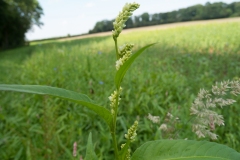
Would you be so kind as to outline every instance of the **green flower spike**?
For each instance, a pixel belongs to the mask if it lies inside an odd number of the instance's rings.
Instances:
[[[134,44],[124,44],[123,46],[119,47],[119,55],[121,59],[124,55],[128,54],[128,52],[132,52],[132,48],[134,47]]]
[[[132,49],[134,45],[132,44],[126,44],[119,48],[119,50],[118,54],[120,58],[116,61],[116,69],[119,70],[119,69],[124,63],[125,62],[129,59],[132,53]]]
[[[128,133],[126,135],[125,133],[125,138],[131,141],[131,142],[135,140],[135,138],[137,135],[136,131],[138,126],[138,121],[135,121],[133,125],[128,129]]]
[[[115,91],[108,97],[110,101],[111,114],[114,115],[115,115],[115,111],[116,109],[115,106],[116,108],[117,94],[118,96],[118,104],[117,105],[119,105],[119,101],[121,100],[120,95],[122,91],[122,87],[119,88],[119,93],[116,92],[118,91]]]
[[[132,14],[132,12],[138,8],[139,8],[140,5],[134,2],[135,3],[126,3],[124,7],[123,8],[123,9],[119,14],[113,23],[114,30],[112,31],[113,39],[116,40],[119,35],[124,27],[125,27],[125,23]]]

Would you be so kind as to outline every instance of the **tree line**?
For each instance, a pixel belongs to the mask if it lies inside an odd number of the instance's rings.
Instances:
[[[240,16],[240,2],[234,2],[229,4],[221,2],[212,3],[208,2],[204,5],[200,4],[196,5],[170,12],[162,13],[148,14],[150,13],[144,13],[138,16],[131,17],[126,23],[126,27],[124,28],[133,28],[147,26],[162,24],[177,22],[192,21],[197,20],[201,20],[216,19],[221,18],[236,17]],[[113,25],[114,19],[112,20],[105,20],[97,22],[92,30],[89,31],[89,33],[96,33],[101,32],[110,31],[113,29]]]
[[[38,26],[40,26],[43,24],[39,21],[42,14],[43,16],[43,11],[37,0],[0,0],[0,49],[6,49],[26,44],[25,43],[25,34],[34,24]]]

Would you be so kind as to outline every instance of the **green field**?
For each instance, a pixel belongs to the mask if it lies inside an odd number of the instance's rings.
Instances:
[[[120,36],[119,45],[128,42],[135,44],[134,51],[150,43],[159,42],[146,51],[132,65],[123,82],[123,91],[118,120],[118,135],[117,139],[120,144],[124,143],[124,135],[135,120],[139,118],[139,125],[137,141],[133,143],[132,149],[149,140],[168,138],[179,139],[198,139],[191,130],[190,115],[189,109],[200,88],[210,89],[215,82],[240,78],[240,22],[201,24],[160,30],[144,31],[135,31]],[[92,131],[96,154],[102,159],[113,159],[113,151],[109,132],[106,124],[93,112],[74,103],[46,96],[6,92],[0,92],[0,154],[1,160],[20,159],[55,160],[60,159],[64,160],[72,158],[72,147],[74,142],[78,142],[78,153],[84,157],[85,153],[88,134]],[[78,92],[85,93],[99,104],[109,108],[108,96],[114,91],[115,57],[114,43],[111,36],[107,36],[60,42],[39,43],[34,45],[0,52],[0,84],[38,84],[64,88]],[[216,142],[227,145],[240,152],[240,130],[239,126],[240,120],[240,97],[230,97],[238,101],[233,106],[217,110],[225,119],[225,127],[216,127],[216,132],[219,136]],[[162,123],[154,124],[147,119],[148,113],[160,117]],[[161,132],[158,128],[163,123],[169,123],[170,129],[166,132]],[[167,112],[180,119],[172,121],[166,121]]]

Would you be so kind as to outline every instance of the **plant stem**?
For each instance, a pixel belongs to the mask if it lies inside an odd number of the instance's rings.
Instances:
[[[116,160],[120,160],[118,158],[118,150],[116,138],[116,133],[115,132],[111,132],[111,134],[113,141],[114,151]]]
[[[117,89],[116,103],[114,108],[115,108],[114,112],[113,123],[113,130],[112,135],[114,148],[115,154],[116,159],[118,160],[118,150],[116,138],[116,126],[117,114],[118,108],[119,94],[119,89]]]
[[[111,134],[113,140],[113,144],[115,156],[116,160],[119,160],[118,150],[118,146],[116,138],[116,124],[117,116],[119,96],[119,88],[117,88],[116,102],[115,104],[113,118],[113,124]],[[116,39],[114,38],[115,45],[116,55],[117,60],[119,59],[118,48],[117,41],[117,37]]]

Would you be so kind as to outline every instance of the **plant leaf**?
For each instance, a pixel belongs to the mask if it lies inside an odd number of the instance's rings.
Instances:
[[[93,101],[87,96],[83,94],[77,93],[76,92],[60,88],[52,87],[48,86],[32,85],[14,85],[0,84],[0,90],[5,91],[11,91],[20,92],[37,94],[44,95],[48,95],[61,98],[64,99],[74,102],[75,102],[84,106],[85,106],[95,112],[101,117],[105,120],[108,125],[111,126],[112,122],[112,117],[110,111],[103,107],[93,103]]]
[[[92,133],[90,132],[89,134],[87,147],[86,154],[86,158],[85,156],[84,160],[98,160],[98,159],[94,151],[94,149],[92,141]]]
[[[165,160],[219,160],[240,160],[240,153],[224,145],[213,142],[204,141],[182,140],[159,140],[155,141],[151,141],[144,144],[137,149],[134,153],[131,160],[160,160],[158,159]]]
[[[154,44],[145,45],[147,46],[143,47],[140,49],[129,58],[119,69],[116,73],[115,78],[115,84],[117,88],[119,88],[123,78],[125,75],[127,71],[136,58],[146,49],[155,44],[157,43],[152,43]]]
[[[66,147],[62,142],[58,134],[56,136],[58,143],[58,144],[61,148],[61,149],[65,150],[63,151],[69,156],[67,157],[72,157],[73,156],[69,148]]]

